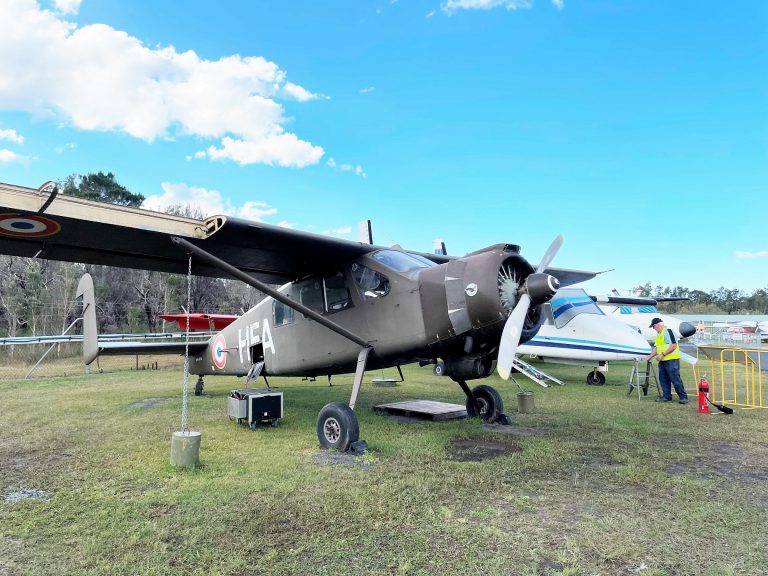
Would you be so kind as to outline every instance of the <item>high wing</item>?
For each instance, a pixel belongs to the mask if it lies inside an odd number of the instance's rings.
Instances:
[[[34,189],[0,183],[0,252],[20,256],[33,257],[39,254],[48,259],[135,268],[185,274],[188,266],[187,254],[169,240],[173,236],[179,236],[203,248],[208,252],[233,264],[253,277],[268,283],[281,283],[334,268],[378,247],[225,216],[214,216],[200,220],[90,201],[70,196],[57,196],[42,214],[38,213],[48,199],[48,194]],[[219,269],[193,259],[193,274],[220,277],[225,274]]]
[[[314,274],[333,270],[362,255],[385,247],[350,241],[222,215],[212,216],[201,220],[103,203],[62,195],[51,198],[50,193],[0,182],[0,253],[28,257],[41,256],[48,259],[187,274],[188,255],[170,240],[174,236],[181,237],[257,279],[270,284],[280,284]],[[545,272],[557,277],[563,287],[592,278],[598,273],[549,267]],[[217,267],[193,258],[192,273],[199,276],[230,277]],[[439,263],[450,261],[456,257],[409,251]]]

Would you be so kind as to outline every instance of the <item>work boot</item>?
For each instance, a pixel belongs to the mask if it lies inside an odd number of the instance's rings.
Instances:
[[[671,399],[671,398],[669,399],[661,397],[658,397],[655,400],[656,402],[660,402],[664,403],[673,401]]]

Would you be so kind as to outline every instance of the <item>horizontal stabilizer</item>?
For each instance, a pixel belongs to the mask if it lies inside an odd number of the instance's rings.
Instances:
[[[167,355],[184,354],[186,347],[185,342],[126,342],[98,341],[98,355]],[[204,351],[208,345],[208,341],[204,342],[189,342],[189,355],[199,354]]]

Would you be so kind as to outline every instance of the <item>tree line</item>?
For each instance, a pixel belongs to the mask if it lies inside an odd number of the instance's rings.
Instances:
[[[749,292],[738,289],[731,289],[723,287],[708,292],[679,286],[671,287],[658,285],[653,288],[651,282],[647,282],[643,285],[635,287],[634,292],[637,296],[658,297],[680,297],[688,299],[675,302],[661,302],[658,307],[659,311],[671,314],[768,314],[768,288],[762,288]]]

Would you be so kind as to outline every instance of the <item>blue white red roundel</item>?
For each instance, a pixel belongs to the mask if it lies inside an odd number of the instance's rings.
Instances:
[[[32,238],[49,236],[60,232],[60,225],[56,222],[46,217],[35,214],[23,215],[16,213],[4,213],[0,215],[0,235]]]
[[[226,342],[223,334],[220,333],[215,336],[211,350],[212,358],[214,364],[217,368],[222,369],[225,367],[227,359],[227,351]]]

